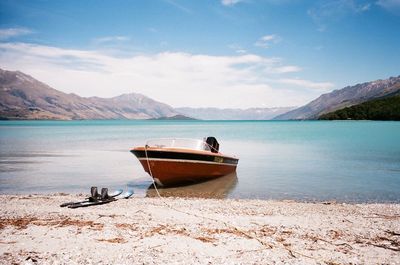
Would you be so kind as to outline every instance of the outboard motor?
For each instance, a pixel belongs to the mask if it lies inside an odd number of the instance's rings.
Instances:
[[[206,143],[210,146],[211,152],[216,153],[218,153],[219,149],[219,144],[216,138],[214,137],[207,137],[206,142]]]

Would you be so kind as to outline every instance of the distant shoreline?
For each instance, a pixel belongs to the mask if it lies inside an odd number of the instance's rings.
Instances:
[[[233,122],[290,122],[333,122],[338,121],[342,122],[361,121],[371,121],[384,122],[391,121],[397,122],[400,120],[375,120],[361,119],[357,120],[349,119],[325,120],[321,119],[321,120],[317,119],[297,120],[246,120],[233,120],[229,119],[221,120],[214,120],[196,119],[192,118],[186,119],[170,119],[166,118],[144,119],[16,119],[0,118],[0,122],[3,121],[59,121],[63,122],[63,121],[67,122],[82,121],[189,121],[212,122],[226,122],[224,121]]]
[[[374,205],[378,204],[383,205],[400,205],[400,201],[384,200],[347,200],[338,198],[332,199],[310,199],[282,198],[250,198],[242,197],[238,198],[221,196],[221,194],[205,193],[201,193],[185,192],[185,186],[178,186],[180,187],[160,188],[159,191],[162,198],[169,199],[196,200],[210,200],[233,201],[241,201],[251,203],[257,201],[266,202],[279,202],[283,203],[287,202],[305,204],[313,204],[336,205]],[[61,196],[80,197],[85,198],[90,195],[86,192],[81,191],[71,192],[66,191],[64,192],[51,192],[46,191],[42,192],[6,192],[0,193],[0,196],[23,197],[29,198],[32,197],[54,197]],[[135,199],[159,199],[154,189],[150,189],[152,191],[145,194],[136,194]],[[184,190],[180,192],[170,191],[169,189],[177,190],[182,189]]]

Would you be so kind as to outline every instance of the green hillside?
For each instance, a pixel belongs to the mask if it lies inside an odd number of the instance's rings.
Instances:
[[[320,120],[345,120],[349,119],[354,120],[400,120],[400,93],[398,92],[393,96],[369,101],[356,105],[325,114],[319,117]]]

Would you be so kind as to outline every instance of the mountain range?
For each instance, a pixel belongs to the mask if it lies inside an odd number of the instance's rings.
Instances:
[[[19,71],[9,71],[0,69],[0,119],[49,119],[66,120],[89,119],[167,119],[171,120],[191,118],[209,120],[266,120],[270,119],[281,120],[291,120],[316,119],[324,114],[372,100],[388,96],[400,91],[400,76],[350,86],[324,94],[307,104],[298,108],[291,107],[271,108],[230,109],[208,108],[174,108],[166,104],[137,93],[125,94],[111,98],[89,97],[81,97],[73,93],[69,94],[59,91]]]
[[[90,97],[86,98],[73,94],[69,94],[56,90],[24,73],[17,71],[6,71],[0,69],[0,117],[4,119],[54,119],[65,120],[88,119],[144,119],[175,116],[179,114],[170,106],[137,93],[125,94],[111,98]]]
[[[175,108],[175,110],[181,113],[186,116],[192,117],[197,119],[212,120],[269,120],[279,115],[288,112],[296,107],[289,107],[267,108],[250,108],[246,109],[228,108],[223,109],[217,108],[194,108],[184,107],[182,108]]]
[[[400,121],[400,89],[398,91],[387,96],[380,98],[372,100],[348,107],[331,112],[320,116],[319,119],[324,120],[383,120]]]
[[[90,97],[86,98],[73,94],[69,94],[56,90],[26,74],[19,71],[9,71],[0,69],[0,119],[49,119],[66,120],[89,119],[161,119],[170,120],[194,118],[197,119],[210,119],[214,120],[223,119],[234,120],[249,119],[253,120],[270,119],[293,108],[269,108],[235,109],[199,108],[174,108],[166,104],[154,100],[141,94],[135,93],[125,94],[111,98]]]
[[[372,100],[388,96],[400,90],[400,76],[396,77],[390,77],[389,79],[373,81],[346,87],[342,89],[333,91],[329,93],[321,95],[320,97],[303,106],[280,115],[274,118],[276,120],[296,120],[315,119],[324,114]]]

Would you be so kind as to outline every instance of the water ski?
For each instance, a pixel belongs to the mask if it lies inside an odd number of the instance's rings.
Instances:
[[[129,190],[127,191],[123,194],[120,196],[124,199],[128,199],[129,198],[134,194],[133,190]]]
[[[96,205],[100,205],[112,202],[118,200],[115,195],[114,197],[108,196],[103,196],[103,191],[102,193],[102,199],[95,201],[86,201],[81,203],[70,205],[69,204],[68,208],[76,208],[92,206]],[[128,191],[121,195],[121,199],[127,199],[131,197],[134,193],[133,190],[128,190]]]
[[[105,200],[91,201],[86,201],[81,203],[69,205],[68,208],[76,208],[92,206],[96,205],[100,205],[108,203],[117,200],[114,198],[110,197],[110,198]]]
[[[119,195],[122,194],[123,190],[121,189],[119,189],[115,191],[110,194],[107,193],[106,188],[102,188],[102,194],[99,194],[97,190],[97,187],[91,187],[91,196],[87,198],[83,201],[77,202],[69,202],[61,204],[60,207],[67,207],[77,204],[81,204],[87,202],[96,202],[100,200],[104,200],[110,198],[114,198]],[[104,197],[103,199],[101,198]]]

